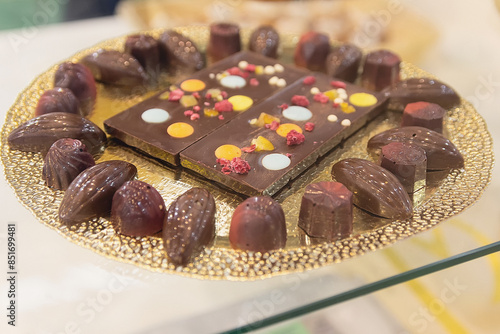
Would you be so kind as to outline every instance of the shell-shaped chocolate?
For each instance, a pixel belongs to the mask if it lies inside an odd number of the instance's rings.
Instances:
[[[8,137],[8,142],[11,149],[30,152],[47,152],[51,145],[60,138],[70,138],[80,140],[92,154],[97,153],[101,150],[106,140],[106,135],[99,127],[90,121],[79,115],[61,112],[54,112],[33,118],[22,124],[11,132]]]
[[[134,165],[124,161],[114,160],[110,160],[95,165],[85,170],[76,177],[66,191],[62,200],[59,210],[59,217],[62,222],[66,224],[71,225],[109,214],[111,209],[113,195],[124,183],[131,180],[136,176],[137,170]]]
[[[130,236],[150,236],[162,230],[166,209],[164,201],[159,192],[152,186],[142,181],[136,180],[125,182],[115,193],[112,200],[111,217],[111,221],[118,233]]]
[[[353,201],[355,205],[364,210],[378,216],[393,219],[409,219],[412,215],[413,205],[408,195],[400,182],[392,173],[378,165],[370,161],[357,158],[349,158],[337,162],[332,168],[332,175],[333,179],[345,185],[354,195]]]
[[[204,247],[210,243],[215,237],[215,214],[216,210],[215,201],[212,195],[206,189],[198,188],[192,188],[181,195],[171,204],[168,210],[163,227],[163,238],[165,250],[170,261],[176,265],[184,265]]]
[[[144,69],[139,62],[139,61],[129,54],[120,52],[115,50],[107,50],[101,49],[85,57],[80,61],[90,69],[96,81],[118,86],[134,87],[146,84],[148,80],[148,76]]]
[[[249,39],[248,46],[249,50],[263,55],[269,57],[274,58],[278,58],[278,49],[280,41],[280,35],[272,26],[268,25],[262,25],[255,29],[252,33]]]
[[[430,78],[412,78],[395,83],[383,90],[384,95],[389,98],[389,109],[403,111],[406,105],[409,103],[421,101],[435,103],[446,109],[452,108],[460,103],[460,98],[456,92],[450,87],[444,83],[438,80]]]
[[[35,112],[35,116],[39,116],[44,114],[56,112],[63,112],[75,114],[79,114],[80,110],[79,101],[70,89],[57,87],[56,88],[47,90],[43,93],[38,101]]]
[[[439,133],[435,131],[426,128],[414,126],[409,126],[390,129],[376,135],[368,141],[368,150],[377,150],[386,145],[392,142],[402,142],[412,144],[421,147],[426,152],[427,158],[427,170],[444,170],[452,168],[459,168],[463,167],[464,163],[463,157],[455,145],[449,140]]]
[[[160,54],[160,58],[163,64],[167,65],[169,69],[186,71],[187,72],[194,72],[200,70],[205,67],[205,60],[203,56],[199,51],[195,43],[185,36],[173,30],[167,30],[159,37]]]
[[[282,248],[286,245],[287,235],[285,216],[281,205],[269,196],[257,196],[246,199],[235,210],[232,216],[229,235],[229,239],[232,247],[239,249],[260,252],[265,252],[276,249]]]
[[[70,184],[81,172],[90,167],[96,165],[93,157],[82,142],[78,140],[69,138],[63,138],[56,141],[50,148],[45,157],[42,173],[42,176],[48,186],[60,190],[66,190]]]

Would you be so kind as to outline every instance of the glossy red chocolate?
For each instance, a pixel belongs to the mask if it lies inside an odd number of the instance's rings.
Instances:
[[[66,62],[59,65],[54,76],[54,87],[69,88],[79,101],[80,105],[81,111],[84,116],[90,114],[94,107],[97,95],[97,92],[95,80],[89,68],[79,63]]]
[[[378,216],[391,219],[404,220],[412,217],[413,205],[408,195],[404,189],[401,183],[394,175],[384,168],[370,161],[356,158],[348,158],[335,163],[332,169],[332,175],[333,179],[345,185],[354,195],[353,201],[355,205],[364,210]]]
[[[39,116],[45,114],[56,112],[62,112],[76,114],[80,114],[80,109],[79,102],[71,90],[66,88],[60,88],[60,87],[45,91],[42,95],[38,101],[35,112],[35,116]]]
[[[125,182],[113,195],[111,211],[111,221],[116,230],[121,234],[131,236],[150,236],[162,230],[166,209],[164,201],[162,197],[154,187],[142,181],[136,180]]]
[[[251,251],[264,252],[285,247],[287,236],[285,216],[280,204],[268,196],[250,197],[242,202],[234,211],[231,221],[229,236],[230,243],[234,248]]]

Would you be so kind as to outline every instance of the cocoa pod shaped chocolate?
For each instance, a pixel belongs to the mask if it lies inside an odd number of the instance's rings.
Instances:
[[[99,127],[90,121],[79,115],[61,112],[54,112],[33,118],[22,124],[11,132],[8,137],[8,142],[11,149],[29,152],[47,152],[51,145],[60,138],[67,138],[78,139],[86,146],[90,153],[98,153],[102,148],[106,140],[106,135]]]
[[[62,222],[69,225],[80,223],[96,217],[100,217],[109,214],[111,209],[113,195],[124,183],[131,180],[136,176],[137,170],[134,165],[124,161],[114,160],[110,160],[95,165],[85,170],[76,177],[66,191],[62,200],[59,210],[59,217]]]
[[[169,70],[187,72],[194,72],[200,70],[205,67],[205,60],[203,56],[199,51],[195,43],[185,36],[173,30],[167,30],[159,37],[160,57],[162,64],[166,65]]]
[[[259,196],[249,198],[242,202],[234,211],[231,221],[229,236],[230,243],[234,248],[251,251],[264,252],[285,247],[287,235],[285,216],[281,205],[269,196]]]
[[[400,111],[404,110],[405,106],[409,103],[421,101],[429,102],[437,104],[446,109],[452,108],[460,103],[460,98],[456,92],[450,87],[444,83],[432,78],[412,78],[400,81],[390,86],[383,90],[384,95],[389,98],[389,109]]]
[[[165,250],[170,261],[176,265],[184,265],[188,263],[192,257],[198,253],[215,238],[215,216],[216,210],[215,201],[210,192],[205,189],[199,188],[192,188],[181,195],[172,203],[167,211],[162,234]]]
[[[368,212],[381,217],[401,220],[410,218],[412,215],[413,206],[409,196],[404,189],[401,183],[392,173],[378,165],[370,161],[357,158],[349,158],[340,161],[333,165],[332,170],[332,176],[334,180],[343,184],[354,194],[353,202],[358,207]]]
[[[60,190],[66,190],[70,184],[81,172],[90,167],[95,165],[94,159],[85,146],[81,141],[74,139],[64,138],[56,141],[50,148],[45,157],[42,173],[42,176],[48,186]]]
[[[421,147],[426,152],[427,160],[427,170],[444,170],[452,168],[459,168],[463,167],[464,163],[463,157],[455,145],[441,134],[426,128],[415,126],[409,126],[390,129],[376,135],[371,138],[368,142],[368,150],[377,150],[386,145],[392,142],[402,142],[412,144]]]
[[[162,230],[164,220],[166,212],[165,204],[163,199],[159,192],[152,186],[142,181],[136,180],[125,182],[114,194],[112,202],[111,215],[111,221],[118,233],[130,236],[150,236]]]
[[[114,50],[107,50],[101,49],[85,57],[80,61],[90,69],[96,81],[111,85],[131,87],[140,86],[146,84],[149,78],[141,64],[131,55]]]

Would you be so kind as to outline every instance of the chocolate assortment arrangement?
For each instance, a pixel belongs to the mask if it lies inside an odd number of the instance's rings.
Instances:
[[[427,182],[433,172],[443,172],[442,179],[459,177],[470,161],[448,137],[454,120],[448,116],[460,109],[461,99],[451,87],[431,77],[406,77],[407,70],[397,55],[387,50],[379,50],[364,54],[357,46],[331,44],[327,36],[316,31],[302,35],[297,45],[291,45],[271,26],[258,27],[244,40],[237,24],[218,23],[204,29],[209,35],[196,41],[176,30],[127,36],[115,43],[116,47],[99,47],[57,67],[50,87],[38,99],[32,118],[20,123],[8,133],[9,151],[36,152],[44,159],[42,178],[47,188],[62,198],[56,212],[58,228],[73,233],[82,229],[113,230],[115,242],[131,245],[141,239],[155,245],[146,257],[160,260],[141,262],[132,254],[128,259],[146,267],[212,277],[203,267],[215,252],[222,252],[234,263],[230,267],[222,266],[215,277],[265,277],[277,270],[253,269],[253,274],[242,271],[247,259],[278,256],[282,272],[301,270],[309,266],[289,267],[288,252],[318,246],[324,263],[336,262],[342,258],[337,250],[398,225],[412,227],[429,204],[438,186],[433,188]],[[135,87],[146,87],[147,93],[138,101],[99,117],[107,89],[122,90],[123,97]],[[164,175],[173,175],[166,183],[154,177],[144,164]],[[280,60],[283,51],[293,56],[294,65]],[[350,146],[364,146],[351,156]],[[372,222],[368,231],[363,226],[364,220]]]

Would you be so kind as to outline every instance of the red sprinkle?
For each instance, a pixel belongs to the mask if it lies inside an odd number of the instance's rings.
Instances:
[[[232,172],[239,174],[247,174],[250,170],[251,168],[247,161],[238,157],[235,157],[230,161],[226,159],[216,159],[217,163],[221,165],[222,167],[221,171],[225,174],[229,174]]]
[[[168,101],[179,101],[184,94],[184,92],[180,89],[179,88],[170,92],[169,96]]]
[[[230,75],[235,75],[240,76],[244,78],[246,78],[250,75],[248,74],[250,73],[242,71],[239,67],[233,67],[226,70]]]
[[[207,101],[205,101],[204,104],[206,106],[210,106],[210,103]]]
[[[304,127],[306,131],[310,132],[314,130],[315,126],[315,124],[311,122],[307,122]]]
[[[321,102],[319,103],[325,104],[329,102],[329,98],[324,94],[322,93],[318,93],[314,95],[314,101]]]
[[[259,81],[255,78],[252,78],[249,80],[249,84],[252,86],[257,86],[259,85]]]
[[[241,150],[246,153],[250,153],[255,151],[256,147],[256,144],[252,144],[251,146],[247,147],[243,147]]]
[[[330,82],[330,85],[335,88],[346,88],[346,84],[345,82],[333,80],[333,81]]]
[[[291,159],[292,155],[293,154],[288,153],[284,154],[289,158]]]
[[[278,106],[278,107],[282,109],[280,110],[284,110],[288,108],[289,107],[288,104],[284,103]]]
[[[218,118],[220,120],[224,120],[224,116],[223,115],[219,115]]]
[[[199,119],[200,117],[200,115],[196,113],[194,113],[190,116],[190,120],[194,121],[195,120]]]
[[[288,147],[289,146],[298,145],[304,142],[305,140],[305,136],[295,130],[292,130],[287,134],[286,138]]]
[[[205,96],[206,99],[211,99],[212,98],[212,94],[210,93],[206,93]]]
[[[215,103],[214,108],[216,110],[219,112],[229,112],[233,111],[233,105],[227,100],[222,100],[222,101]]]
[[[248,64],[245,69],[246,71],[251,72],[255,72],[256,65],[254,64]]]
[[[228,93],[225,91],[221,91],[221,93],[220,93],[223,98],[226,99],[228,97]]]
[[[195,99],[200,99],[201,97],[199,93],[200,92],[195,92],[191,94],[193,95],[193,97],[197,98]]]
[[[195,112],[199,112],[201,109],[201,107],[197,105],[195,106],[193,106],[193,111]]]
[[[292,104],[299,106],[307,107],[309,104],[310,103],[306,96],[300,95],[294,95],[291,100]]]
[[[334,101],[333,106],[335,108],[337,108],[341,105],[339,103],[335,103]]]
[[[273,131],[276,131],[278,128],[280,124],[278,121],[273,121],[269,124],[265,124],[264,127]]]
[[[184,110],[184,115],[188,117],[192,116],[194,112],[192,111],[194,110],[186,110],[185,112]]]
[[[313,76],[308,76],[303,79],[303,83],[307,85],[311,85],[315,83],[316,82],[316,78]]]

